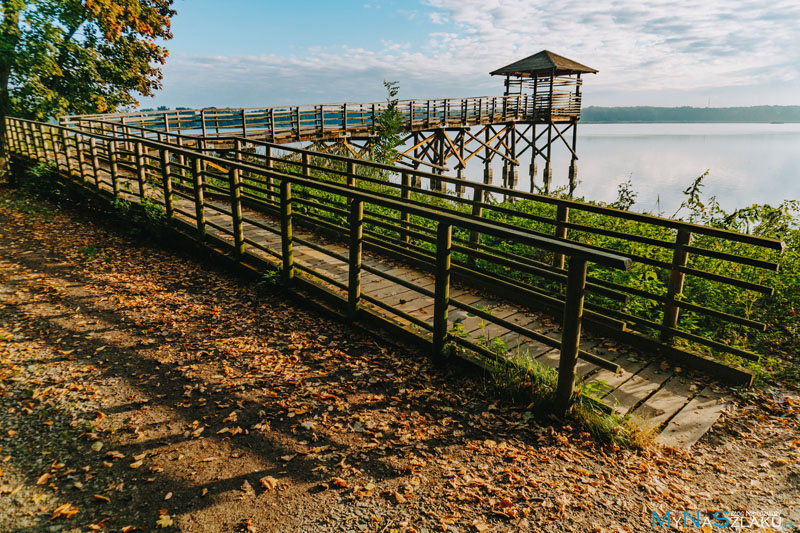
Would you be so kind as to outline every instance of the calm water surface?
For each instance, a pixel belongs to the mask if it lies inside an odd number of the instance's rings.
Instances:
[[[715,195],[726,210],[757,203],[777,204],[786,199],[800,199],[800,124],[580,124],[578,141],[578,175],[580,182],[576,194],[592,200],[613,201],[619,184],[630,178],[638,195],[634,210],[660,212],[671,215],[683,200],[682,192],[697,176],[709,170],[703,191],[706,196]],[[569,162],[569,152],[557,144],[553,154],[553,185],[566,185]],[[529,190],[528,168],[531,156],[527,153],[522,156],[518,188]],[[481,179],[482,170],[480,162],[467,168],[468,179]],[[499,164],[494,170],[495,185],[502,181]],[[540,158],[538,181],[540,185],[543,162]]]

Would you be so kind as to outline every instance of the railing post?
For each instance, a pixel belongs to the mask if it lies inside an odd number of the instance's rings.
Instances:
[[[41,148],[41,152],[39,151],[39,147],[37,144],[37,152],[36,150],[37,159],[41,160],[45,160],[47,157],[46,145],[45,143],[44,134],[40,123],[32,123],[32,127],[35,134],[34,136],[38,141]]]
[[[163,196],[167,221],[169,224],[174,218],[174,203],[171,176],[171,167],[169,159],[169,152],[165,149],[160,149],[160,158],[163,189]]]
[[[112,140],[108,142],[108,152],[110,172],[110,176],[112,183],[113,195],[115,199],[120,199],[120,192],[118,174],[118,167],[116,145],[116,141]]]
[[[273,152],[273,146],[267,146],[265,150],[266,168],[270,170],[274,169]],[[274,202],[274,187],[275,189],[274,179],[271,174],[268,174],[266,180],[267,188],[269,192],[269,196],[268,200],[271,202]]]
[[[135,145],[135,163],[137,175],[137,179],[139,186],[139,195],[142,199],[145,197],[146,167],[144,163],[144,147],[142,143],[137,141]]]
[[[310,161],[309,163],[310,158],[309,154],[305,151],[302,155],[302,175],[305,177],[310,177]]]
[[[241,192],[240,171],[236,166],[232,166],[229,171],[230,199],[234,241],[236,255],[242,257],[245,252],[242,217],[241,200]],[[235,143],[236,160],[241,160],[241,141],[237,139]]]
[[[94,181],[97,188],[99,189],[99,177],[100,167],[96,143],[96,138],[90,136],[89,140],[90,152],[90,157],[92,161],[92,169]]]
[[[72,165],[69,147],[67,141],[67,135],[65,129],[59,129],[60,133],[62,148],[64,154],[67,174],[71,180],[73,178]]]
[[[84,141],[85,137],[82,133],[76,133],[74,137],[75,141],[75,146],[78,163],[79,171],[79,177],[84,183],[88,182],[88,177],[84,171],[85,167]]]
[[[349,243],[349,265],[348,288],[348,316],[352,319],[356,318],[361,304],[361,274],[362,252],[363,230],[363,201],[354,197],[350,202],[349,224],[350,228]]]
[[[569,208],[563,205],[558,205],[556,215],[557,224],[555,226],[555,238],[566,239],[567,237],[568,229],[562,223],[568,222],[569,214]],[[565,258],[564,254],[556,253],[553,258],[553,266],[560,269],[563,269],[565,265]]]
[[[473,188],[472,212],[472,216],[478,218],[482,217],[483,204],[485,199],[485,192],[482,186],[476,185]],[[480,239],[480,232],[473,229],[470,233],[470,244],[473,249],[477,249]],[[475,257],[471,255],[468,259],[469,264],[473,266],[475,265]]]
[[[201,239],[205,237],[206,229],[204,205],[204,183],[202,175],[202,162],[200,157],[194,157],[193,162],[193,169],[192,173],[193,183],[197,231]]]
[[[410,228],[410,215],[409,211],[405,209],[401,209],[400,216],[402,230],[401,231],[401,240],[404,245],[408,246],[410,243],[410,236],[409,232]],[[401,199],[404,204],[407,204],[410,198],[410,178],[408,172],[403,171],[401,175],[402,184],[400,193]]]
[[[280,212],[282,263],[282,274],[284,285],[290,285],[294,277],[293,244],[292,209],[291,196],[292,190],[290,181],[283,179],[280,184]]]
[[[556,412],[559,416],[563,416],[569,408],[574,390],[576,367],[580,343],[581,327],[587,270],[587,260],[581,257],[573,256],[569,261],[561,343],[561,350],[559,364],[559,373],[556,391],[555,406]]]
[[[355,165],[353,161],[348,161],[347,164],[346,178],[346,182],[348,187],[355,187],[356,183],[355,176]]]
[[[433,348],[433,360],[440,363],[444,356],[444,349],[447,339],[450,276],[451,270],[452,225],[440,221],[437,226],[437,236],[434,305]]]
[[[680,308],[674,302],[675,298],[683,293],[683,289],[685,278],[685,274],[679,270],[686,266],[688,261],[688,253],[684,247],[690,244],[692,235],[690,231],[683,229],[678,229],[676,237],[676,245],[673,251],[673,256],[667,290],[666,299],[662,323],[665,328],[676,328],[677,326]],[[670,343],[673,337],[672,333],[663,328],[660,335],[662,342]]]

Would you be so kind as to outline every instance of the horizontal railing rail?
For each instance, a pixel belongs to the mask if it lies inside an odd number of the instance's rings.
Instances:
[[[278,165],[266,166],[247,159],[242,139],[235,140],[235,158],[221,158],[196,149],[142,137],[112,135],[8,117],[7,143],[14,157],[53,163],[61,175],[112,198],[162,206],[170,224],[189,225],[202,241],[216,233],[232,240],[233,254],[244,261],[252,247],[277,258],[284,283],[290,287],[297,277],[309,276],[343,293],[342,305],[350,317],[359,318],[365,302],[429,332],[433,356],[441,360],[449,340],[464,342],[449,335],[448,313],[452,306],[477,312],[491,321],[491,314],[449,295],[455,234],[476,233],[567,258],[561,339],[550,338],[534,330],[514,325],[516,333],[560,347],[557,399],[561,410],[566,409],[574,391],[576,360],[581,354],[605,366],[615,366],[580,350],[580,331],[589,262],[610,270],[628,270],[632,259],[616,253],[508,227],[457,212],[409,202],[405,199],[355,187],[351,181],[363,179],[356,167],[364,162],[351,161],[348,183],[336,183],[312,177],[311,153],[302,154],[299,173]],[[434,263],[433,291],[362,263],[362,249],[370,221],[391,212],[403,213],[410,223],[425,221],[430,233]],[[345,218],[343,235],[348,244],[346,253],[340,253],[295,234],[294,225],[302,205],[323,209],[334,208]],[[366,271],[411,288],[433,301],[432,323],[409,314],[401,305],[391,305],[377,296],[361,293],[361,271]],[[347,280],[336,279],[327,271],[294,260],[293,246],[302,244],[347,264]],[[251,201],[270,200],[262,203],[277,215],[277,223],[254,216],[242,208],[248,196]],[[280,236],[280,251],[259,242],[245,226],[264,230]],[[493,351],[471,345],[489,357]],[[262,190],[264,196],[248,195],[247,191]],[[213,217],[212,213],[221,213],[227,222]]]
[[[672,345],[675,337],[751,360],[759,359],[756,354],[679,327],[682,314],[763,331],[766,326],[757,320],[710,307],[702,298],[706,286],[772,295],[769,285],[748,280],[763,277],[758,273],[778,271],[777,259],[785,245],[779,240],[572,200],[513,190],[442,175],[266,142],[234,137],[220,139],[234,156],[269,168],[280,164],[294,172],[305,172],[320,179],[337,179],[387,197],[400,199],[407,205],[430,207],[480,220],[486,220],[510,230],[523,230],[542,236],[554,237],[562,242],[577,242],[592,249],[625,255],[635,261],[643,277],[650,271],[658,276],[654,283],[642,283],[642,279],[630,276],[621,280],[605,271],[590,272],[586,288],[592,299],[586,303],[588,317],[622,328],[626,327]],[[510,250],[502,240],[490,244],[478,230],[456,237],[454,271],[503,288],[526,299],[557,307],[563,303],[562,295],[550,286],[565,281],[564,256],[555,253],[551,258],[525,256],[525,251]],[[407,209],[396,212],[392,221],[370,219],[365,241],[393,253],[432,265],[435,260],[426,242],[434,237],[432,229],[413,225]],[[84,121],[84,127],[106,128],[106,132],[175,142],[181,137],[146,128]],[[335,205],[304,216],[304,221],[337,231]],[[245,195],[274,208],[277,200],[267,192],[251,189]],[[450,191],[442,192],[422,187],[425,182],[447,182]],[[351,168],[361,168],[361,175],[355,177]],[[720,260],[730,267],[720,272]],[[645,310],[634,311],[630,301]],[[498,204],[493,198],[504,198],[508,201]],[[191,135],[179,142],[191,142]]]
[[[321,139],[352,134],[369,135],[379,126],[378,119],[387,108],[387,102],[345,103],[259,108],[214,108],[66,116],[59,119],[62,125],[72,127],[85,120],[104,120],[130,126],[138,126],[165,132],[190,132],[205,138],[235,135],[262,138],[273,141],[289,142],[298,140]],[[567,93],[558,93],[545,103],[526,94],[456,99],[401,100],[396,103],[401,117],[402,129],[408,131],[454,126],[466,126],[489,123],[542,121],[551,117],[577,117],[580,112],[580,97]]]

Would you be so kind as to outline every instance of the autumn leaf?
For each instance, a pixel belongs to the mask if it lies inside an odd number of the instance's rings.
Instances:
[[[36,482],[36,485],[43,485],[47,483],[52,476],[50,473],[46,473],[42,475],[41,475]]]
[[[78,513],[78,508],[70,503],[65,503],[54,510],[51,519],[62,518],[68,519]]]
[[[156,526],[160,528],[167,528],[173,526],[174,523],[171,517],[167,514],[162,514],[156,522]]]
[[[348,485],[346,481],[342,479],[337,477],[333,477],[330,482],[334,486],[342,488],[346,488]]]
[[[276,489],[278,485],[279,481],[275,478],[271,476],[266,476],[259,479],[259,483],[267,490],[271,491]]]

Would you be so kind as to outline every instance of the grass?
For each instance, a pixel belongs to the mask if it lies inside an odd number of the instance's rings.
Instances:
[[[533,418],[544,420],[552,416],[555,406],[555,393],[558,377],[557,370],[545,366],[524,354],[514,353],[507,358],[507,363],[489,362],[488,385],[494,396],[514,404],[527,406],[522,418]],[[598,441],[632,449],[643,449],[650,445],[655,435],[655,429],[644,425],[631,415],[622,416],[605,408],[594,397],[595,389],[581,382],[574,402],[567,414],[567,422],[576,423],[594,436]]]

